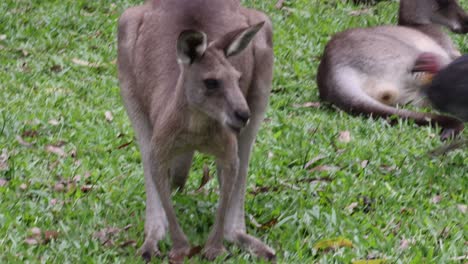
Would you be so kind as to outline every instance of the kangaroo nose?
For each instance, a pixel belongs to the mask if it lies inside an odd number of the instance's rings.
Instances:
[[[235,117],[240,121],[245,124],[246,124],[250,117],[250,115],[251,115],[249,110],[236,110],[235,113]]]

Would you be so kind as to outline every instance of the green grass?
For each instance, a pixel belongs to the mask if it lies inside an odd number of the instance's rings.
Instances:
[[[468,152],[462,149],[434,159],[425,154],[440,145],[437,129],[417,126],[403,121],[392,127],[384,121],[350,116],[331,107],[299,108],[294,105],[318,101],[315,74],[323,48],[332,34],[350,27],[395,23],[397,2],[382,2],[361,16],[351,16],[350,11],[361,8],[340,0],[333,1],[303,0],[287,1],[285,10],[274,9],[275,1],[249,0],[244,4],[266,11],[274,22],[276,63],[273,92],[266,122],[259,133],[250,168],[246,212],[259,223],[269,223],[260,227],[248,218],[248,231],[264,240],[277,251],[279,263],[349,263],[354,260],[376,257],[394,263],[462,263],[453,259],[467,254],[468,219],[459,207],[468,205]],[[0,41],[0,152],[9,156],[6,168],[0,161],[0,178],[8,181],[0,190],[0,263],[140,263],[136,251],[143,241],[145,199],[141,161],[132,130],[120,99],[116,67],[116,25],[119,14],[126,8],[141,2],[126,0],[70,1],[4,0],[0,2]],[[205,162],[214,171],[213,161],[206,157],[197,157],[186,190],[173,197],[181,224],[194,246],[203,244],[213,220],[217,199],[217,182],[209,181],[205,192],[195,194]],[[55,240],[35,245],[25,243],[33,227],[60,232]],[[325,251],[313,250],[319,240],[346,237],[354,247]],[[94,236],[95,232],[110,227],[122,227],[133,225],[112,237],[113,245],[105,245]],[[251,263],[255,259],[243,251],[229,245],[232,257],[217,263]],[[64,157],[46,151],[46,146],[63,143]],[[62,192],[56,185],[61,181],[72,181],[79,174],[82,179]],[[468,52],[467,37],[453,36],[464,53]],[[338,142],[340,131],[350,131],[350,143]],[[99,67],[79,66],[74,59],[97,63]],[[166,239],[160,246],[167,253],[171,243]],[[303,165],[319,156],[323,157],[306,169]],[[319,165],[331,167],[324,171],[309,171]],[[113,122],[106,121],[105,111],[112,111]],[[18,135],[33,145],[28,147],[18,141]],[[405,250],[399,247],[404,239],[411,242]],[[81,191],[81,185],[92,185],[90,192]],[[204,262],[198,257],[189,263]]]

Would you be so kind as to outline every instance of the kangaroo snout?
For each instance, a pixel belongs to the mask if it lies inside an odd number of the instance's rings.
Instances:
[[[241,133],[240,132],[247,124],[250,118],[251,114],[250,110],[247,108],[243,108],[245,109],[237,109],[232,112],[229,116],[225,122],[225,125],[233,131],[237,133]]]
[[[251,114],[249,109],[244,109],[240,110],[236,110],[234,114],[235,118],[245,125],[248,121],[250,118],[250,116]]]

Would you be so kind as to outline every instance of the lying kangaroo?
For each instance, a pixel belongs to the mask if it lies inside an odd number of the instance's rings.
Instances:
[[[172,241],[172,249],[168,255],[172,262],[180,262],[189,254],[190,245],[177,221],[174,209],[170,200],[170,181],[177,187],[182,187],[187,179],[193,155],[196,150],[216,156],[220,186],[220,200],[214,224],[203,251],[205,257],[212,260],[224,252],[223,239],[228,240],[248,249],[258,256],[270,260],[275,258],[275,251],[256,238],[246,233],[244,205],[247,170],[252,146],[264,116],[271,88],[273,63],[272,40],[272,25],[267,16],[260,12],[242,7],[239,0],[152,0],[140,6],[127,9],[120,18],[118,40],[118,62],[121,91],[129,117],[136,132],[143,162],[147,199],[145,233],[146,237],[141,249],[142,256],[147,260],[159,253],[158,244],[168,230]]]
[[[319,66],[317,80],[321,99],[331,102],[344,110],[352,113],[372,115],[381,117],[398,116],[403,118],[412,119],[419,125],[432,125],[437,124],[446,129],[441,137],[445,137],[453,133],[458,133],[463,130],[463,123],[453,118],[440,115],[425,113],[419,113],[395,108],[396,105],[410,103],[417,106],[426,105],[426,99],[422,96],[421,88],[427,83],[422,76],[413,72],[417,58],[424,52],[436,54],[442,66],[449,63],[460,55],[447,34],[442,31],[441,26],[447,27],[456,33],[468,33],[468,16],[455,0],[400,0],[399,26],[383,26],[351,29],[335,35],[327,45],[321,62]]]

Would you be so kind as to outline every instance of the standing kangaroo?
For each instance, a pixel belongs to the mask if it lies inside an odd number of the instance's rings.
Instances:
[[[455,0],[400,0],[399,26],[382,26],[352,29],[336,34],[327,45],[318,70],[317,81],[321,99],[335,104],[347,112],[371,115],[382,117],[397,116],[413,120],[420,125],[433,125],[437,124],[446,129],[441,136],[446,137],[452,133],[456,134],[463,130],[463,123],[456,119],[446,116],[427,113],[421,113],[395,108],[395,105],[412,103],[417,106],[427,105],[422,90],[426,83],[420,74],[415,73],[424,61],[418,61],[423,53],[431,53],[437,55],[440,66],[446,65],[459,56],[460,52],[456,49],[448,35],[442,31],[441,26],[447,27],[455,33],[468,33],[468,16]]]
[[[140,252],[146,261],[159,254],[158,243],[169,231],[173,246],[168,256],[172,262],[180,262],[189,254],[190,245],[178,222],[170,199],[171,191],[170,182],[175,187],[183,187],[187,178],[194,151],[201,151],[215,156],[218,168],[218,177],[220,185],[220,198],[214,225],[203,250],[204,257],[212,260],[224,252],[223,243],[225,239],[249,250],[257,256],[270,260],[275,259],[275,251],[256,238],[246,233],[244,205],[247,172],[250,154],[258,130],[263,120],[271,88],[273,63],[272,38],[272,25],[267,16],[260,12],[242,7],[239,0],[151,0],[140,6],[127,9],[120,18],[118,40],[118,62],[121,93],[129,116],[137,136],[143,162],[147,198],[146,204],[145,240]]]

